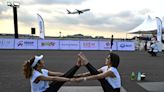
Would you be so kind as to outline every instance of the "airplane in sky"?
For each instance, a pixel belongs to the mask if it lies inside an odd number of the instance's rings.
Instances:
[[[76,9],[76,11],[72,12],[67,9],[68,14],[79,14],[83,13],[87,11],[90,11],[90,9],[86,9],[80,10]]]

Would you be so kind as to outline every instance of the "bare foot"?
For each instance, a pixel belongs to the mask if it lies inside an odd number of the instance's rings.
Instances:
[[[76,65],[79,66],[81,66],[81,60],[79,56],[78,56]]]
[[[81,65],[83,65],[83,66],[88,64],[89,61],[88,60],[85,55],[81,52],[77,55],[80,57],[81,61]]]

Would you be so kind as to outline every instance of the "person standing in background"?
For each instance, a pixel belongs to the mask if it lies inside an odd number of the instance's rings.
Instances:
[[[150,48],[149,49],[148,53],[152,55],[150,56],[156,56],[159,51],[159,49],[155,35],[151,40]]]
[[[113,40],[113,34],[111,37],[110,48],[110,53],[112,50],[113,42],[114,38]]]
[[[147,51],[147,41],[146,39],[144,46],[144,50]]]

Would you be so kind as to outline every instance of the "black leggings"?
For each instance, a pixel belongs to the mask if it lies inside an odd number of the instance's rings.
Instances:
[[[157,56],[157,52],[154,52],[153,49],[150,51],[147,52],[153,56]]]
[[[102,87],[104,91],[105,92],[120,92],[120,88],[118,88],[114,89],[105,78],[97,80],[100,82]],[[99,73],[96,68],[94,68],[89,62],[86,66],[86,67],[90,72],[93,76],[94,75],[99,74]]]
[[[53,81],[50,85],[50,87],[45,91],[43,92],[57,92],[65,82],[63,82]],[[76,65],[73,67],[67,72],[62,76],[60,77],[63,77],[72,78],[73,76],[79,68],[80,67]]]

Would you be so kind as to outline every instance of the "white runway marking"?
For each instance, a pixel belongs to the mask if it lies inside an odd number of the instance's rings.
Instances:
[[[141,82],[143,83],[138,83],[139,85],[148,91],[153,92],[164,92],[164,82]]]
[[[59,91],[60,92],[103,92],[102,87],[100,86],[66,86],[62,87]],[[122,86],[121,91],[122,92],[127,92]]]

